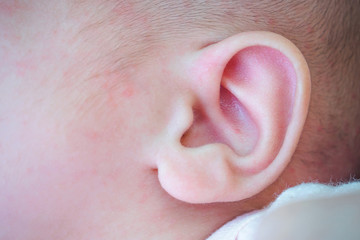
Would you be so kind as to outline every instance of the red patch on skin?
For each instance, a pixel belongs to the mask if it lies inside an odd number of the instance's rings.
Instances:
[[[97,132],[92,130],[88,130],[84,132],[84,136],[88,139],[92,141],[96,141],[99,140],[100,136],[101,135]]]
[[[275,26],[277,22],[276,21],[275,19],[271,18],[267,21],[267,24],[271,26]]]
[[[124,88],[126,89],[122,91],[121,95],[126,98],[128,98],[132,96],[133,96],[134,92],[134,89],[130,86],[126,87],[128,88]]]
[[[307,33],[313,33],[314,32],[314,28],[310,26],[307,28]]]
[[[26,173],[29,174],[33,173],[33,168],[31,167],[29,167],[26,169]]]
[[[12,17],[13,16],[14,16],[17,11],[26,9],[26,5],[25,4],[21,4],[18,0],[10,0],[6,1],[0,1],[0,9],[1,15],[7,15]]]
[[[324,129],[322,125],[319,125],[317,129],[317,132],[321,132],[319,133],[323,132]]]
[[[189,70],[189,74],[196,77],[197,80],[199,85],[203,85],[209,77],[208,76],[213,68],[218,68],[217,59],[211,51],[209,52],[204,54],[202,58],[198,60],[198,62],[194,64],[192,68]]]
[[[93,169],[89,170],[90,177],[91,176],[97,176],[98,174],[98,170],[96,169]]]
[[[103,90],[106,92],[107,96],[107,103],[109,107],[113,108],[117,108],[119,103],[120,99],[119,97],[128,98],[134,95],[134,90],[131,83],[127,82],[121,81],[121,79],[129,79],[125,76],[114,72],[105,72],[104,71],[102,80],[105,82],[102,85]]]
[[[32,58],[25,58],[21,60],[20,60],[15,63],[15,65],[17,69],[17,75],[23,77],[30,71],[35,70],[36,68],[35,64]]]

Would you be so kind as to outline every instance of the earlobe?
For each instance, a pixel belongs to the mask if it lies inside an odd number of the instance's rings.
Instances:
[[[299,140],[306,117],[308,108],[310,93],[310,78],[306,61],[298,49],[288,40],[276,34],[267,32],[246,32],[234,36],[212,45],[200,51],[195,58],[191,58],[188,79],[197,104],[190,106],[194,114],[193,124],[185,131],[181,141],[182,147],[178,147],[176,151],[167,151],[166,157],[161,157],[158,165],[160,182],[166,191],[180,200],[195,203],[201,203],[231,201],[236,201],[250,197],[260,192],[274,181],[282,172],[290,160]]]

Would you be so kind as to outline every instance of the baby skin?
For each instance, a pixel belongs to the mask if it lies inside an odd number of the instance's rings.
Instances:
[[[4,0],[0,4],[0,240],[19,239],[35,240],[48,239],[120,239],[195,240],[204,239],[223,224],[239,215],[267,206],[283,189],[308,181],[325,182],[350,179],[359,173],[359,152],[355,145],[360,137],[353,109],[348,122],[349,133],[345,142],[355,142],[354,146],[338,144],[335,160],[324,163],[315,156],[306,162],[301,156],[321,139],[308,133],[319,128],[318,103],[326,101],[327,97],[315,95],[316,101],[312,102],[312,91],[317,93],[319,84],[313,87],[312,60],[294,40],[263,27],[263,23],[276,27],[278,21],[270,18],[253,20],[257,27],[228,27],[191,26],[196,20],[191,17],[198,3],[190,1],[169,2],[145,1],[16,1]],[[325,120],[319,131],[330,128]],[[234,3],[224,1],[227,10]],[[339,161],[338,154],[348,158]],[[214,11],[223,6],[214,4]],[[329,112],[324,110],[320,113],[328,116]],[[226,13],[224,19],[233,16]],[[328,145],[336,144],[327,140]]]

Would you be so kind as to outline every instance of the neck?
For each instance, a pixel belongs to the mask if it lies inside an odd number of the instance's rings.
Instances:
[[[78,222],[80,226],[70,225],[81,232],[82,239],[92,238],[107,239],[116,239],[120,237],[124,240],[143,239],[169,240],[170,239],[193,240],[203,240],[208,237],[215,231],[227,222],[238,216],[251,211],[262,208],[266,204],[260,202],[258,197],[250,199],[232,203],[192,204],[185,203],[177,200],[168,195],[161,187],[157,179],[157,175],[155,174],[142,178],[138,178],[128,184],[129,189],[113,194],[117,190],[110,191],[111,197],[105,199],[112,199],[108,202],[90,202],[91,207],[85,209],[96,208],[96,204],[101,210],[101,214],[97,211],[92,212],[87,210],[75,219],[83,219],[84,221]],[[140,174],[133,173],[134,176],[145,176],[145,174]]]
[[[159,185],[156,179],[152,185],[151,190],[151,194],[146,196],[141,204],[130,208],[135,209],[136,214],[129,212],[129,219],[131,222],[126,223],[127,226],[133,226],[126,236],[121,239],[153,239],[160,240],[164,239],[198,240],[202,240],[207,238],[215,231],[227,222],[238,216],[262,207],[263,205],[253,199],[232,203],[195,204],[188,204],[177,200],[168,195]]]
[[[207,238],[215,231],[227,222],[240,215],[252,210],[249,206],[238,204],[227,204],[191,205],[178,202],[176,200],[172,200],[170,204],[162,206],[158,205],[159,208],[148,211],[144,210],[144,218],[140,217],[138,224],[139,231],[130,231],[128,239],[147,239],[166,240],[170,239],[193,240],[202,240]]]

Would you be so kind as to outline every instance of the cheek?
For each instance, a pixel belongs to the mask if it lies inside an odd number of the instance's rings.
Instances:
[[[57,136],[51,133],[49,125],[43,123],[37,127],[38,122],[33,119],[25,122],[20,121],[16,125],[13,121],[12,129],[7,132],[8,142],[4,145],[6,152],[1,154],[1,159],[4,160],[0,170],[0,176],[1,180],[0,187],[1,196],[0,201],[0,219],[6,219],[6,222],[0,222],[0,228],[4,229],[4,226],[10,226],[10,229],[6,228],[12,233],[23,234],[24,236],[38,230],[40,233],[44,228],[48,230],[54,222],[61,222],[70,218],[76,216],[76,208],[77,200],[82,194],[81,189],[73,178],[75,170],[69,171],[66,163],[63,158],[66,155],[61,151],[61,147],[59,143],[56,139]]]
[[[100,105],[90,105],[95,102],[88,101],[88,106],[82,105],[87,111],[79,112],[77,107],[69,112],[63,112],[56,116],[40,114],[40,107],[34,107],[29,111],[21,110],[1,122],[0,137],[1,150],[0,159],[4,160],[0,169],[0,229],[6,226],[12,226],[9,231],[18,232],[24,234],[36,231],[42,232],[46,229],[54,231],[54,226],[64,222],[70,223],[84,215],[85,209],[112,205],[117,209],[122,209],[126,199],[119,200],[118,196],[123,196],[132,192],[128,183],[130,166],[135,165],[138,158],[134,146],[141,148],[137,138],[131,136],[136,129],[127,117],[131,116],[128,109],[119,105],[114,109],[112,103],[107,102],[106,98],[98,100],[106,104]],[[124,92],[125,98],[130,98],[134,91],[128,88]],[[65,109],[58,104],[56,109]],[[77,115],[69,114],[75,112],[79,113]]]
[[[96,155],[98,159],[109,159],[113,158],[115,153],[120,158],[130,152],[137,139],[136,137],[141,131],[136,121],[139,116],[136,109],[139,104],[142,104],[137,97],[136,91],[133,85],[128,84],[120,89],[115,89],[104,84],[101,90],[101,94],[89,97],[82,103],[74,107],[74,113],[73,120],[67,122],[64,130],[67,148],[67,152],[73,152],[88,155],[86,158],[94,158]]]
[[[0,176],[2,180],[0,184],[0,229],[6,228],[10,233],[24,239],[37,233],[41,233],[41,237],[57,235],[66,232],[79,231],[86,226],[93,226],[96,221],[105,222],[97,218],[102,217],[101,213],[110,211],[125,214],[136,193],[132,188],[135,181],[132,175],[142,176],[135,173],[136,163],[131,161],[122,150],[114,151],[115,145],[107,147],[105,143],[96,146],[97,137],[85,135],[81,137],[75,132],[68,137],[74,137],[71,146],[52,140],[62,135],[42,136],[38,134],[32,136],[35,142],[32,147],[19,149],[18,158],[14,157],[6,165],[6,169],[0,170]],[[59,239],[66,239],[61,235]],[[75,143],[78,139],[83,141]]]

